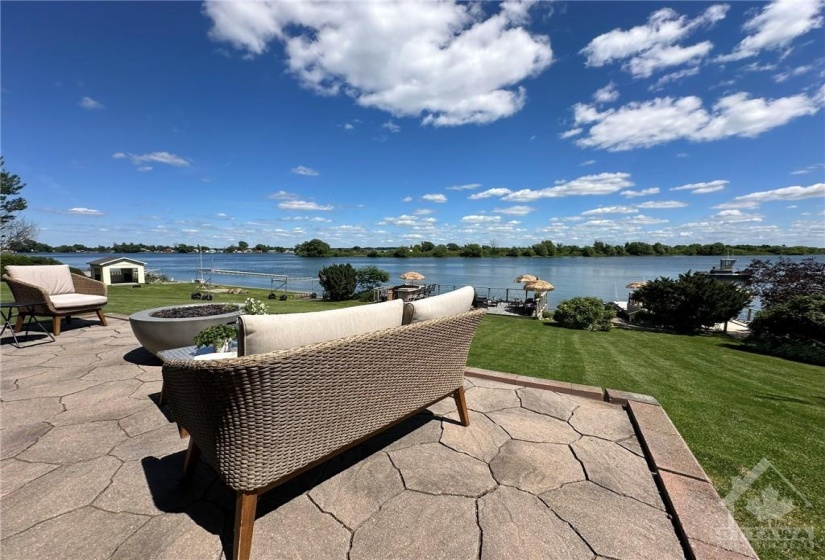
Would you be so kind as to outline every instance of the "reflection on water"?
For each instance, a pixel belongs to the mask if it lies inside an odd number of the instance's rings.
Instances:
[[[550,298],[552,306],[562,300],[577,296],[595,296],[605,300],[627,300],[628,292],[625,286],[631,282],[654,279],[661,276],[674,277],[689,270],[706,271],[719,264],[719,258],[711,256],[691,257],[619,257],[597,258],[575,257],[545,258],[344,258],[311,259],[282,254],[231,254],[218,253],[203,255],[203,267],[208,268],[286,275],[290,277],[316,277],[319,269],[329,264],[349,262],[354,267],[373,265],[390,272],[392,284],[401,283],[397,276],[407,271],[418,271],[427,278],[422,282],[440,284],[443,291],[471,284],[483,295],[504,298],[508,291],[511,299],[524,294],[519,285],[512,281],[521,274],[532,274],[553,284],[555,289]],[[197,254],[150,254],[123,255],[147,263],[147,268],[156,270],[178,281],[194,281],[200,260]],[[207,272],[203,274],[215,283],[249,287],[270,288],[270,281],[264,278],[216,275]],[[111,254],[44,254],[81,269],[88,269],[88,262]],[[319,291],[311,282],[289,282],[290,290]],[[778,257],[742,257],[736,263],[737,269],[746,267],[753,258],[778,260]],[[825,260],[824,256],[815,256],[819,262]],[[789,257],[796,261],[806,257]]]

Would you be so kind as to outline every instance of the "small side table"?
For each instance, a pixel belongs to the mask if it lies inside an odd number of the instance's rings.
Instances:
[[[11,332],[15,347],[20,348],[20,344],[14,329],[13,317],[15,313],[19,317],[21,308],[28,316],[25,333],[27,337],[33,322],[42,332],[48,335],[51,341],[55,341],[54,335],[48,331],[35,318],[34,307],[43,302],[27,302],[0,302],[0,315],[3,321],[3,327],[0,331],[1,336],[8,327]]]

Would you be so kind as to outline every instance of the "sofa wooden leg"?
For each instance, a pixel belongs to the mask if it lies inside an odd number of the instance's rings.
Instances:
[[[456,390],[453,394],[456,404],[461,424],[464,426],[469,426],[470,422],[464,388],[463,386]]]
[[[251,551],[253,532],[258,494],[254,491],[250,492],[238,491],[236,501],[235,528],[233,554],[233,560],[249,560]]]
[[[107,326],[107,321],[102,309],[97,309],[99,310],[96,310],[97,315],[100,321],[103,326]]]
[[[18,314],[14,328],[14,332],[17,333],[21,332],[24,324],[24,321],[26,317],[26,315],[21,313],[22,314]]]
[[[201,453],[201,451],[192,438],[190,439],[188,448],[185,456],[183,468],[182,483],[188,483],[192,478],[196,469]]]
[[[61,327],[61,317],[57,316],[53,317],[53,335],[56,337],[60,335]]]

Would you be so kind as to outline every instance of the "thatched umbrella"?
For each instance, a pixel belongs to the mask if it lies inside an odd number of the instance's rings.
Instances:
[[[629,283],[626,287],[626,288],[630,289],[635,290],[644,286],[649,282],[646,281],[637,281]]]
[[[413,271],[409,271],[401,274],[400,277],[401,279],[406,281],[415,280],[421,280],[426,279],[424,275],[418,272]]]
[[[546,293],[554,290],[554,286],[550,283],[544,280],[534,280],[536,281],[527,282],[524,287],[525,292],[532,291],[536,293],[539,301],[536,302],[535,314],[538,318],[540,312],[542,311],[546,305],[546,301],[542,302],[543,297]]]
[[[525,274],[517,277],[514,281],[514,283],[518,283],[533,282],[538,280],[539,279],[535,276],[530,274]]]

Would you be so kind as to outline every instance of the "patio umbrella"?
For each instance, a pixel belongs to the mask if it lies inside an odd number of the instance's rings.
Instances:
[[[629,283],[626,287],[626,288],[634,290],[642,287],[646,285],[648,283],[645,281],[637,281]]]
[[[536,293],[538,301],[536,301],[535,311],[535,315],[537,318],[539,314],[544,308],[546,302],[542,302],[543,296],[548,292],[554,290],[554,286],[548,282],[543,280],[534,280],[536,281],[527,282],[524,286],[525,292],[532,291]]]
[[[421,280],[426,279],[424,275],[418,272],[412,271],[407,272],[403,273],[399,277],[406,282],[412,280]]]

